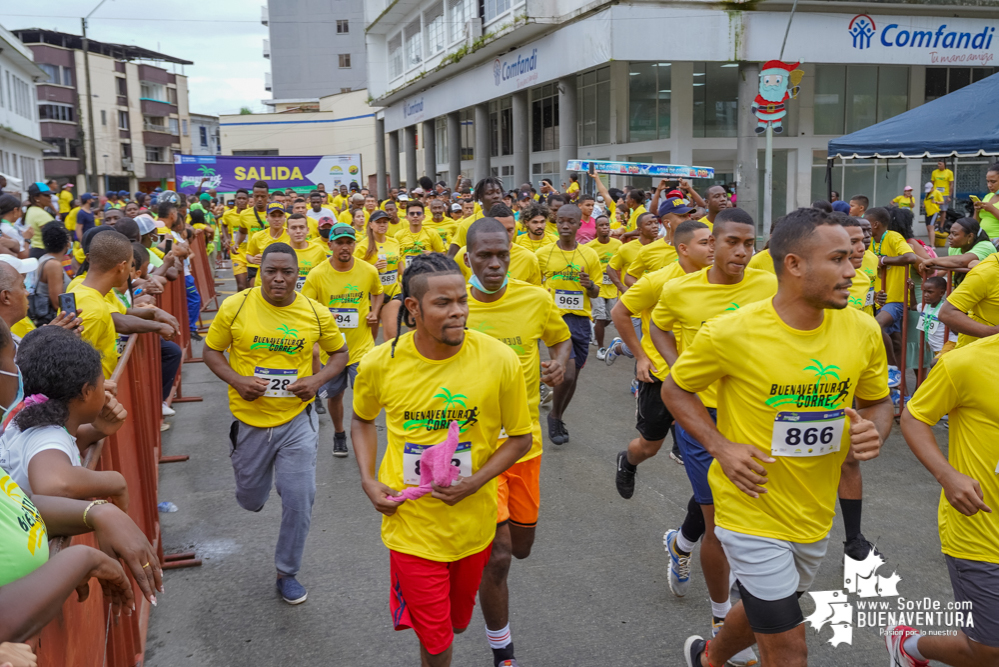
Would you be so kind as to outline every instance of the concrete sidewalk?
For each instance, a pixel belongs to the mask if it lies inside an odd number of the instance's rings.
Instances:
[[[202,364],[184,365],[184,394],[203,396],[204,402],[177,405],[172,429],[164,434],[164,454],[190,454],[190,462],[160,465],[160,499],[176,502],[179,512],[161,515],[165,552],[193,550],[205,561],[203,567],[167,572],[164,593],[151,615],[146,660],[148,667],[322,665],[369,667],[419,664],[417,639],[411,631],[393,632],[388,609],[388,554],[379,537],[380,519],[361,490],[354,457],[335,459],[331,456],[333,429],[328,416],[322,416],[317,476],[318,493],[300,581],[309,589],[308,602],[291,608],[275,594],[273,554],[280,518],[280,500],[275,493],[260,513],[245,512],[236,505],[227,440],[229,417],[225,386]],[[623,357],[610,369],[594,358],[594,348],[566,417],[571,442],[558,448],[546,441],[542,479],[543,504],[534,554],[511,568],[511,625],[518,659],[524,667],[625,665],[655,667],[684,665],[681,649],[688,634],[710,634],[710,604],[695,556],[689,594],[681,600],[672,596],[667,586],[667,559],[662,546],[663,531],[681,522],[691,490],[683,469],[663,454],[642,465],[634,499],[621,500],[614,487],[615,456],[634,435],[634,401],[629,392],[633,364]],[[911,599],[928,597],[945,605],[953,599],[935,525],[939,487],[908,450],[896,427],[880,458],[862,466],[865,480],[864,534],[885,553],[889,562],[878,573],[901,575],[898,594]],[[851,645],[830,646],[828,625],[820,633],[807,629],[811,666],[884,665],[887,657],[877,628],[854,627]],[[493,665],[478,609],[467,632],[455,640],[454,666]],[[842,523],[837,517],[827,557],[812,590],[842,589]],[[806,617],[815,607],[807,595],[802,602]],[[946,440],[946,430],[936,429],[939,440]]]

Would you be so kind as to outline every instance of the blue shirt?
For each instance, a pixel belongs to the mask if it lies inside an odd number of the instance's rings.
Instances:
[[[91,228],[95,227],[95,219],[93,213],[86,211],[81,208],[77,213],[77,228],[79,231],[80,238]]]

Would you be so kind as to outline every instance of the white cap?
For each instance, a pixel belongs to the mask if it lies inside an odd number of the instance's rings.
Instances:
[[[398,196],[398,201],[403,202],[409,201],[411,199],[405,194],[401,194],[399,195]]]
[[[138,226],[139,227],[140,235],[144,235],[152,232],[157,229],[156,223],[150,215],[146,214],[139,214],[134,219]]]
[[[455,203],[451,205],[451,210],[454,211],[460,211],[463,209],[462,205],[458,203]]]
[[[22,275],[34,272],[38,266],[38,260],[34,258],[21,259],[11,255],[4,254],[0,256],[0,261],[3,261],[11,265]]]
[[[933,187],[933,186],[932,182],[927,182],[924,186],[924,192],[928,193],[932,191]]]

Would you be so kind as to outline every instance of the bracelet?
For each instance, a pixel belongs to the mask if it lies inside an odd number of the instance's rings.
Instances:
[[[95,505],[108,504],[108,500],[94,500],[86,507],[83,513],[83,521],[86,527],[93,530],[93,526],[90,525],[87,521],[87,517],[88,513]]]

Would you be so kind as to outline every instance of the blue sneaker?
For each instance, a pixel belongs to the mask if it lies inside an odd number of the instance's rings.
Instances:
[[[622,339],[619,337],[615,337],[607,347],[606,350],[606,356],[603,358],[607,366],[611,366],[615,360],[621,353],[618,346],[623,343]]]
[[[295,605],[303,603],[307,598],[307,590],[299,583],[295,577],[286,576],[277,579],[276,584],[277,589],[283,600],[288,604]]]
[[[671,529],[664,535],[663,542],[670,560],[668,583],[671,591],[676,597],[683,597],[686,593],[690,583],[689,571],[690,567],[690,554],[683,555],[676,546],[676,539],[679,533],[679,529]]]
[[[639,381],[636,379],[632,379],[630,389],[632,396],[637,396],[638,391],[639,387]]]
[[[899,387],[901,383],[901,372],[898,368],[893,366],[888,366],[888,384],[889,388]]]
[[[898,409],[901,399],[901,395],[899,389],[890,389],[890,397],[893,405],[895,409]]]

